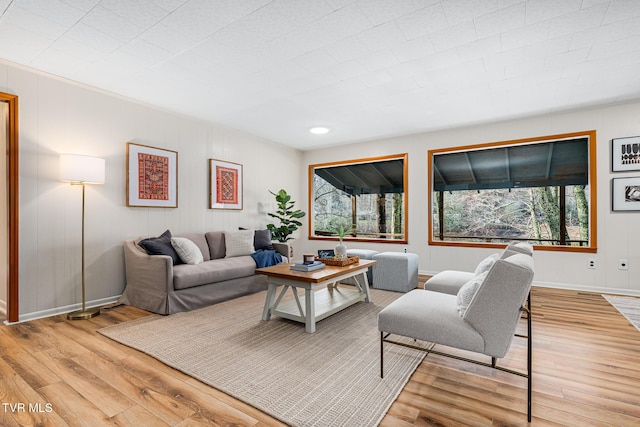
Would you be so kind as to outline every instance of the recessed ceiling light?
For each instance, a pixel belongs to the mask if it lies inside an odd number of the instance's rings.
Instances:
[[[311,133],[319,135],[325,134],[329,132],[330,130],[330,129],[326,127],[322,127],[318,126],[319,127],[314,127],[309,130]]]

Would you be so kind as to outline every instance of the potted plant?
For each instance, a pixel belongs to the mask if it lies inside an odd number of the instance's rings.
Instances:
[[[294,238],[289,236],[303,224],[298,219],[302,218],[307,214],[299,209],[294,209],[295,201],[291,201],[291,196],[283,189],[281,189],[276,193],[269,191],[274,196],[278,206],[276,213],[268,213],[268,215],[279,220],[281,224],[277,225],[268,223],[267,228],[271,231],[272,239],[285,243]]]
[[[343,243],[343,239],[345,235],[345,231],[343,226],[341,224],[337,232],[339,240],[339,244],[337,246],[336,244],[334,255],[335,253],[335,258],[339,260],[345,259],[347,258],[346,247]]]

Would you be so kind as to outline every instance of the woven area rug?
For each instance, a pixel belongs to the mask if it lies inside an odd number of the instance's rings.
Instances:
[[[636,297],[631,297],[607,295],[601,295],[615,308],[634,326],[640,331],[640,298]]]
[[[266,291],[190,312],[164,316],[155,315],[101,329],[97,331],[112,339],[148,354],[168,365],[245,402],[290,425],[299,426],[373,426],[378,424],[424,357],[423,352],[398,346],[385,346],[385,377],[381,379],[379,373],[379,332],[377,328],[377,313],[402,294],[372,289],[372,303],[360,302],[317,323],[317,331],[312,334],[306,333],[303,324],[274,317],[269,321],[262,321],[261,317]]]

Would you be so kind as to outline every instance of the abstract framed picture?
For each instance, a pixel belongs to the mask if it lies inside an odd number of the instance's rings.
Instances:
[[[137,144],[129,142],[127,146],[127,207],[154,207],[177,208],[178,204],[177,179],[178,163],[178,153],[174,151]]]
[[[640,211],[640,177],[633,177],[631,178],[614,178],[612,181],[612,211]]]
[[[629,137],[612,139],[612,172],[623,171],[631,171],[640,170],[640,136],[636,136],[634,137]]]
[[[210,183],[210,209],[234,209],[239,210],[243,209],[243,166],[240,164],[214,159],[209,159]]]

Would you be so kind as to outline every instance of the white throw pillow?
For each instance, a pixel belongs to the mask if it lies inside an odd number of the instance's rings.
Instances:
[[[479,290],[488,274],[488,271],[475,276],[463,285],[460,289],[457,294],[457,300],[456,300],[458,312],[461,317],[464,317],[466,311],[477,292]]]
[[[238,256],[250,255],[255,252],[254,245],[254,230],[242,230],[230,232],[225,232],[225,240],[226,258]]]
[[[500,254],[496,253],[491,255],[487,257],[482,261],[478,264],[474,272],[475,277],[476,276],[485,272],[488,272],[496,261],[500,258]]]
[[[198,247],[194,242],[187,238],[179,237],[171,237],[171,244],[178,254],[181,260],[186,264],[198,264],[203,262],[203,256],[201,251]]]

